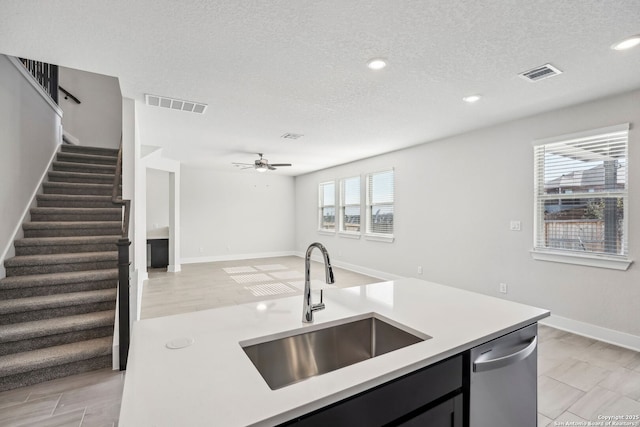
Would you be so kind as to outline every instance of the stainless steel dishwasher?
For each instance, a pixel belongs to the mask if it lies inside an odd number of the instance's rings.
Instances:
[[[471,349],[470,357],[470,388],[469,415],[470,427],[536,427],[537,423],[537,324],[533,324]]]

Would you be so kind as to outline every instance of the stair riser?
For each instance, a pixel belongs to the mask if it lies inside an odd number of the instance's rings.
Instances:
[[[95,174],[115,174],[115,165],[95,165],[79,163],[63,163],[53,162],[53,171],[70,172],[86,173]]]
[[[121,235],[123,231],[118,227],[113,227],[109,228],[96,228],[62,229],[34,229],[24,230],[25,237],[62,237],[85,236],[96,236]]]
[[[87,187],[63,186],[59,186],[54,183],[43,183],[43,190],[44,194],[56,194],[79,195],[100,195],[107,196],[112,195],[112,187]]]
[[[48,181],[52,182],[82,183],[103,184],[113,184],[114,177],[112,175],[111,177],[107,176],[105,177],[97,174],[93,177],[89,176],[56,176],[58,175],[49,176]]]
[[[91,213],[35,213],[31,213],[31,221],[37,222],[46,221],[58,222],[59,221],[119,221],[123,218],[121,212],[107,213],[101,213],[97,214]]]
[[[36,370],[28,372],[0,377],[0,391],[4,391],[39,383],[55,379],[112,366],[112,355],[101,356],[94,358],[46,368]]]
[[[31,255],[45,255],[50,254],[73,253],[96,252],[112,251],[117,247],[116,243],[102,243],[98,244],[85,244],[52,245],[16,246],[16,256]]]
[[[77,302],[73,305],[58,307],[44,308],[39,310],[25,309],[25,311],[10,313],[4,313],[0,314],[0,325],[34,321],[66,316],[111,310],[115,310],[115,297],[113,299],[83,303]]]
[[[108,336],[113,333],[113,325],[110,326],[80,331],[28,339],[20,341],[4,343],[0,346],[0,356],[34,350],[52,346],[67,344],[80,341]]]
[[[77,292],[104,289],[112,289],[117,287],[117,280],[113,279],[105,280],[63,284],[49,285],[33,287],[28,287],[5,289],[0,289],[0,299],[9,299],[22,298],[55,294]]]
[[[5,325],[9,324],[33,321],[80,314],[84,314],[94,312],[111,310],[115,310],[115,299],[112,301],[107,301],[84,304],[79,304],[66,307],[60,307],[48,309],[27,311],[0,315],[0,325]],[[2,355],[2,350],[0,350],[0,355]]]
[[[74,153],[66,153],[62,152],[57,154],[56,160],[60,162],[79,163],[93,164],[112,165],[116,165],[117,161],[116,157],[99,156],[91,157],[87,157]]]
[[[65,272],[84,271],[106,269],[112,269],[117,267],[117,261],[113,260],[106,261],[97,261],[77,263],[70,263],[46,265],[21,266],[15,267],[6,267],[6,273],[7,277],[16,276],[40,274],[58,273]]]
[[[115,149],[96,147],[80,146],[67,144],[63,144],[61,147],[61,151],[67,153],[74,153],[87,154],[107,156],[117,157],[118,153],[118,149]]]
[[[102,201],[98,201],[66,200],[54,200],[42,198],[38,198],[37,203],[38,207],[50,207],[73,208],[111,208],[115,206],[111,201],[110,197]]]

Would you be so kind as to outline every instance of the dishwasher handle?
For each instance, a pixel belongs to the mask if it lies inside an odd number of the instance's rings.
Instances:
[[[525,359],[533,353],[537,345],[537,337],[534,337],[528,346],[523,349],[509,355],[492,359],[480,361],[476,360],[473,364],[473,372],[482,372],[500,368]]]

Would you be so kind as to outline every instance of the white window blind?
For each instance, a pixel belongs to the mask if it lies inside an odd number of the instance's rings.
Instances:
[[[359,175],[355,177],[347,178],[341,180],[340,225],[340,231],[345,232],[361,232],[361,180]]]
[[[319,230],[335,231],[335,217],[336,213],[335,204],[335,181],[320,183],[319,188]]]
[[[628,252],[627,231],[627,218],[628,124],[559,137],[534,142],[535,198],[535,250],[542,250],[611,256],[626,256]]]
[[[367,225],[366,232],[372,234],[393,235],[394,229],[394,170],[382,171],[384,172],[372,173],[367,175]]]

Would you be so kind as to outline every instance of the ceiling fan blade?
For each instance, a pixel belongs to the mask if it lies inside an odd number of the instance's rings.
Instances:
[[[281,163],[283,164],[269,164],[272,166],[281,167],[288,166],[292,166],[292,164],[287,164]]]
[[[232,165],[237,166],[253,166],[253,164],[249,163],[241,163],[233,162]]]
[[[268,169],[271,170],[276,170],[275,166],[274,168],[273,165],[267,165]]]

